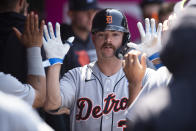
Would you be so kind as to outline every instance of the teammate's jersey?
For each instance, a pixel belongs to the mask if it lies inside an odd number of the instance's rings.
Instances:
[[[68,71],[74,68],[83,66],[97,60],[97,57],[95,48],[90,34],[88,36],[86,40],[83,40],[73,32],[71,25],[63,24],[61,24],[61,37],[64,44],[68,38],[72,36],[76,37],[72,43],[73,44],[70,48],[70,49],[66,55],[64,59],[63,64],[61,68],[61,76],[62,76]]]
[[[44,122],[37,113],[32,108],[32,106],[28,105],[28,104],[17,97],[14,97],[16,96],[6,94],[0,91],[0,130],[3,131],[54,131],[51,127]]]
[[[96,63],[91,63],[91,64],[68,71],[63,77],[60,82],[60,86],[62,101],[62,107],[67,107],[71,109],[71,120],[70,124],[73,131],[80,131],[78,130],[85,131],[115,131],[122,131],[125,126],[125,120],[126,118],[125,113],[129,96],[128,89],[128,82],[122,69],[122,68],[115,74],[109,77],[104,75],[99,69]],[[143,80],[143,88],[148,88],[148,83],[151,78],[150,78],[156,71],[147,68],[145,76]],[[166,84],[166,79],[161,81]]]
[[[35,97],[35,91],[30,84],[23,84],[19,81],[18,80],[18,79],[14,77],[9,74],[5,74],[2,72],[0,72],[0,91],[5,92],[3,93],[11,94],[15,96],[19,97],[31,105],[33,105],[33,104]]]
[[[141,101],[143,97],[147,95],[148,93],[152,92],[153,89],[158,88],[163,88],[168,87],[168,85],[172,77],[172,76],[166,67],[165,66],[160,68],[155,72],[154,71],[153,75],[150,76],[150,78],[145,84],[143,88],[138,95],[134,101],[129,107],[126,112],[126,116],[129,121],[135,121],[135,117],[137,117],[137,114],[135,113],[137,109],[138,108],[135,108]],[[154,103],[154,100],[153,101]]]

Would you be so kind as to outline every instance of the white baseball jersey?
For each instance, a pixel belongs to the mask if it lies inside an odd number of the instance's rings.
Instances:
[[[33,105],[33,104],[35,97],[35,91],[30,84],[23,84],[14,77],[9,74],[5,74],[2,72],[0,72],[0,91],[4,92],[5,93],[11,94],[15,96],[19,97],[31,105]]]
[[[128,89],[128,82],[122,69],[122,68],[115,74],[109,77],[104,75],[99,69],[96,63],[91,63],[83,67],[79,67],[71,70],[64,75],[60,82],[60,86],[62,101],[62,107],[66,107],[71,110],[70,115],[70,121],[72,131],[123,131],[123,128],[125,128],[125,122],[126,118],[125,113],[128,100],[129,96]],[[145,76],[143,80],[143,86],[148,86],[148,82],[152,74],[157,72],[151,69],[147,69]]]
[[[30,106],[23,101],[17,97],[10,95],[8,95],[0,91],[0,131],[53,131],[53,129],[46,124],[32,108],[32,106]]]
[[[137,113],[135,113],[137,109],[138,108],[135,108],[141,101],[142,98],[153,90],[157,88],[166,88],[170,81],[172,76],[166,67],[162,67],[160,68],[151,75],[150,79],[144,84],[143,88],[138,95],[134,101],[129,107],[127,111],[126,109],[126,116],[128,121],[132,121],[134,122],[136,118],[134,117],[137,117]]]

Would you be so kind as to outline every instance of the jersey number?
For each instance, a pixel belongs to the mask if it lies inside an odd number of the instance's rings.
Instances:
[[[125,131],[126,127],[127,128],[126,124],[126,120],[120,120],[118,123],[118,127],[124,128],[123,129],[123,131]]]

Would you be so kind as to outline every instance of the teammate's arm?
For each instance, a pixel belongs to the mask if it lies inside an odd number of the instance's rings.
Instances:
[[[129,94],[128,107],[133,102],[141,90],[142,88],[142,81],[145,74],[146,68],[146,57],[144,53],[141,57],[141,64],[139,61],[138,57],[140,54],[140,52],[135,50],[131,50],[128,54],[125,55],[125,60],[123,62],[123,69],[128,80],[129,84]]]
[[[39,24],[38,15],[37,15],[32,12],[30,13],[32,14],[28,14],[26,19],[24,32],[22,35],[21,32],[19,30],[14,27],[13,30],[15,31],[16,35],[21,42],[27,49],[27,54],[28,70],[27,83],[31,85],[35,90],[35,98],[34,100],[33,107],[37,108],[38,107],[42,107],[45,101],[46,91],[46,81],[44,67],[43,69],[42,62],[41,53],[42,39],[43,33],[44,21],[41,22],[40,28],[39,29]]]

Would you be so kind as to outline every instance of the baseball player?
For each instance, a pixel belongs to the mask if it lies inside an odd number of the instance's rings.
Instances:
[[[39,16],[32,13],[27,16],[24,33],[22,35],[20,32],[17,28],[14,28],[14,32],[15,31],[17,36],[21,42],[27,49],[28,72],[27,80],[27,84],[23,84],[16,78],[9,74],[5,74],[2,72],[0,72],[0,90],[4,92],[5,93],[11,94],[17,96],[21,98],[27,102],[35,108],[43,106],[44,102],[45,102],[46,88],[46,82],[45,73],[44,69],[42,65],[41,51],[40,47],[42,46],[42,39],[43,33],[44,21],[41,22],[40,29],[39,28],[38,21],[38,17]]]
[[[118,10],[114,9],[104,9],[97,13],[93,19],[92,32],[92,37],[96,50],[98,60],[85,66],[73,69],[64,74],[63,78],[59,81],[59,76],[62,60],[65,54],[64,50],[69,49],[69,45],[66,49],[60,40],[59,23],[56,24],[56,36],[53,32],[53,28],[51,24],[48,25],[49,29],[49,33],[46,25],[44,28],[44,32],[45,36],[44,45],[47,57],[55,59],[59,62],[54,65],[49,67],[47,75],[47,94],[45,109],[49,112],[55,114],[59,114],[63,112],[66,107],[70,109],[70,119],[71,130],[84,131],[82,130],[95,131],[101,131],[106,130],[117,131],[121,131],[126,128],[125,121],[125,112],[127,108],[134,100],[138,90],[133,90],[143,87],[142,89],[144,93],[149,91],[151,80],[156,71],[146,68],[145,56],[143,54],[141,58],[141,63],[133,64],[133,70],[137,68],[137,71],[133,72],[133,82],[141,78],[143,83],[129,83],[122,68],[122,60],[118,59],[115,55],[116,50],[123,45],[128,44],[130,37],[130,33],[128,29],[127,20],[124,14]],[[158,81],[153,81],[154,86],[161,84],[166,84],[167,75],[162,75],[162,79]],[[134,60],[138,60],[139,53],[134,52],[128,55],[134,58]],[[135,73],[138,76],[134,76]]]

